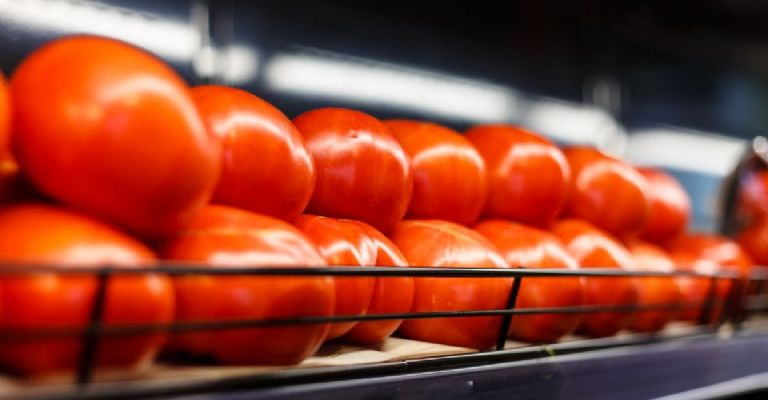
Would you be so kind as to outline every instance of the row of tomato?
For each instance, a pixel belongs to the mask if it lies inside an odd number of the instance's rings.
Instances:
[[[331,108],[308,111],[291,121],[272,105],[245,91],[221,86],[188,87],[168,66],[146,52],[116,41],[97,37],[71,37],[50,42],[27,57],[14,72],[9,85],[0,84],[0,146],[7,148],[0,191],[0,257],[1,261],[45,263],[63,267],[112,264],[143,268],[159,259],[197,262],[215,267],[357,265],[511,268],[574,268],[605,267],[665,270],[692,268],[713,273],[727,266],[746,270],[753,262],[736,244],[720,236],[684,234],[691,207],[682,186],[663,172],[635,168],[589,147],[561,149],[534,132],[508,125],[482,125],[461,133],[433,123],[403,120],[383,121],[355,110]],[[217,276],[168,276],[150,274],[112,277],[108,284],[104,322],[110,325],[380,313],[504,309],[513,279],[491,278],[368,278]],[[492,347],[501,324],[501,317],[461,317],[210,331],[168,335],[162,333],[102,339],[97,352],[98,365],[126,367],[147,363],[161,350],[214,357],[222,363],[292,364],[312,355],[325,340],[338,339],[361,344],[377,343],[394,333],[409,338],[481,349]],[[699,278],[559,278],[525,278],[518,300],[518,307],[553,307],[586,305],[703,303],[710,281]],[[0,285],[0,335],[2,330],[85,326],[96,292],[96,277],[46,275],[4,276]],[[532,342],[551,342],[573,332],[599,337],[612,335],[620,330],[657,331],[674,318],[695,322],[700,309],[690,308],[683,312],[651,311],[632,313],[551,314],[514,316],[509,333],[511,338]],[[0,341],[0,363],[8,370],[30,374],[74,369],[83,343],[73,338]],[[730,288],[726,282],[717,288],[721,300]]]

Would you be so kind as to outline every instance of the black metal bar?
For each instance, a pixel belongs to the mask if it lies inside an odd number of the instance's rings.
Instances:
[[[171,324],[148,324],[114,325],[105,326],[100,324],[89,326],[85,330],[77,328],[7,329],[0,332],[0,340],[38,340],[55,337],[91,334],[99,336],[128,336],[158,332],[166,332],[173,333],[197,331],[273,327],[306,324],[349,322],[359,322],[400,319],[416,319],[458,317],[470,317],[516,315],[609,312],[670,311],[702,307],[700,302],[687,303],[647,305],[597,305],[553,307],[542,308],[448,311],[388,314],[348,315],[332,316],[314,316],[272,319],[252,319],[217,321],[187,322],[175,322]]]
[[[496,344],[496,350],[502,350],[505,346],[508,333],[513,316],[513,314],[504,314],[499,331]],[[513,282],[508,299],[506,309],[509,310],[514,310],[522,282],[523,277],[517,277]]]
[[[743,300],[746,296],[749,288],[749,282],[745,283],[740,279],[733,279],[725,307],[722,314],[718,320],[715,329],[719,329],[726,321],[730,321],[735,330],[740,330],[742,322],[745,317],[747,312],[744,307]]]
[[[180,266],[176,264],[162,264],[161,266],[140,268],[120,266],[106,267],[112,275],[137,275],[160,274],[175,276],[179,275],[268,276],[346,276],[379,277],[476,277],[503,278],[560,276],[558,277],[671,277],[675,276],[732,278],[739,275],[727,271],[714,274],[704,274],[686,270],[673,271],[669,272],[655,271],[624,270],[615,268],[588,268],[580,269],[546,268],[529,269],[517,268],[459,268],[437,267],[362,267],[358,266],[312,267],[273,267],[241,268],[213,267],[206,265],[185,264]],[[1,264],[0,269],[0,276],[8,276],[53,273],[60,275],[97,275],[105,268],[57,267]]]
[[[716,277],[712,276],[709,281],[708,291],[707,292],[706,299],[702,304],[698,322],[699,325],[708,325],[710,321],[712,315],[714,303],[717,293],[717,284],[718,282]]]
[[[102,335],[101,330],[102,323],[105,307],[108,282],[111,273],[108,268],[99,269],[97,277],[97,285],[92,307],[88,326],[85,330],[82,339],[82,347],[77,372],[77,382],[80,387],[84,387],[91,379],[96,360],[99,342]]]

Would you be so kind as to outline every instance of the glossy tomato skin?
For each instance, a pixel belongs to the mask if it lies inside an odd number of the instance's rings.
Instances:
[[[624,238],[638,232],[646,221],[649,209],[649,202],[647,192],[647,182],[635,169],[619,160],[592,148],[582,147],[573,147],[564,151],[573,174],[570,199],[564,213],[570,217],[586,220],[600,228],[620,238]]]
[[[506,125],[481,125],[467,130],[466,135],[482,156],[487,166],[489,192],[483,213],[485,217],[510,219],[541,227],[548,227],[560,213],[566,202],[570,187],[571,172],[563,154],[555,145],[546,139],[528,130],[518,127]]]
[[[303,215],[298,219],[296,224],[312,241],[330,265],[347,266],[407,266],[407,262],[402,254],[388,238],[374,228],[364,222],[309,215]],[[346,278],[336,277],[335,281],[336,285],[336,302],[335,315],[403,313],[409,311],[413,302],[413,279],[409,277],[375,278]],[[333,339],[343,335],[344,340],[363,344],[376,343],[391,335],[401,324],[402,320],[386,320],[373,322],[332,324],[327,339]]]
[[[0,73],[0,158],[9,155],[9,140],[11,125],[11,117],[12,113],[10,97],[7,83],[4,74]]]
[[[147,238],[157,238],[169,235],[186,225],[209,200],[219,175],[219,151],[217,141],[209,136],[192,100],[187,86],[171,68],[148,53],[113,39],[77,35],[52,41],[35,51],[22,62],[11,79],[11,91],[14,108],[12,145],[15,157],[31,181],[44,193],[70,206],[89,212]]]
[[[558,221],[551,230],[564,244],[567,250],[579,263],[582,268],[611,268],[626,269],[631,268],[633,260],[627,249],[607,233],[584,221],[572,219]],[[606,305],[615,306],[636,304],[638,296],[637,289],[638,282],[635,278],[619,277],[587,277],[586,282],[585,305]],[[610,312],[586,313],[576,332],[593,337],[602,337],[611,336],[630,325],[632,320],[632,313]]]
[[[222,141],[222,167],[221,176],[213,197],[213,202],[236,207],[290,221],[299,216],[307,206],[314,189],[316,172],[303,138],[291,121],[279,110],[267,102],[245,91],[229,87],[209,85],[192,88],[192,96],[209,131]]]
[[[751,257],[735,242],[723,236],[711,234],[696,233],[679,236],[669,244],[670,253],[678,269],[691,270],[702,273],[714,274],[731,271],[745,277],[753,263]],[[694,304],[699,303],[704,303],[709,295],[712,282],[711,278],[702,278],[680,277],[678,281],[681,291],[683,301]],[[713,321],[719,318],[723,309],[721,305],[727,301],[733,286],[731,280],[723,278],[717,280],[715,290],[715,299],[718,303],[712,309],[709,320]],[[685,321],[696,322],[701,319],[702,308],[696,307],[687,309],[678,314],[678,319]],[[736,296],[743,296],[743,289]]]
[[[313,214],[352,219],[363,221],[386,233],[400,221],[407,211],[413,188],[413,179],[408,159],[402,148],[383,123],[374,117],[358,111],[336,108],[322,108],[303,113],[294,119],[294,123],[304,137],[317,169],[317,183],[307,211]]]
[[[645,240],[655,243],[664,243],[680,234],[685,230],[691,215],[691,201],[682,185],[672,176],[660,170],[651,168],[638,168],[637,170],[645,179],[647,183],[647,193],[650,206],[647,219],[640,232],[639,236]]]
[[[503,259],[483,236],[473,230],[451,222],[436,220],[410,220],[399,223],[390,237],[406,257],[410,266],[421,267],[502,268],[508,268]],[[513,279],[501,278],[415,278],[415,294],[412,312],[420,312],[505,309]],[[501,317],[461,317],[405,320],[398,331],[407,338],[478,349],[488,349],[495,343],[501,325]]]
[[[639,285],[637,286],[638,296],[637,304],[641,306],[664,305],[675,305],[680,303],[681,297],[680,288],[676,279],[672,277],[642,277],[638,279]],[[651,271],[670,272],[674,271],[674,263],[668,253],[661,248],[650,243],[639,241],[633,241],[627,244],[634,261],[632,268],[641,271]],[[638,332],[656,332],[662,330],[674,317],[676,313],[669,311],[643,311],[634,314],[629,329]]]
[[[97,267],[105,264],[141,268],[155,263],[155,256],[145,245],[113,228],[85,215],[48,205],[28,203],[0,209],[0,258],[5,262],[58,266],[63,270],[69,267]],[[0,317],[4,329],[27,329],[84,328],[89,320],[98,285],[95,273],[90,275],[59,275],[48,273],[37,275],[4,276],[0,290]],[[108,279],[103,321],[106,325],[169,324],[173,318],[174,300],[171,279],[150,273],[138,275],[114,275]],[[36,375],[75,370],[80,359],[82,344],[80,336],[73,338],[50,339],[0,343],[0,362],[5,368],[19,373]],[[123,337],[102,337],[96,354],[99,367],[138,368],[151,361],[160,349],[166,338],[164,332]]]
[[[162,257],[169,260],[201,262],[215,268],[245,268],[259,266],[274,268],[293,266],[323,266],[325,262],[305,235],[292,225],[274,218],[226,206],[210,205],[203,209],[190,227],[160,245],[159,250]],[[177,277],[174,281],[177,301],[176,320],[207,322],[229,320],[282,318],[333,315],[335,284],[330,277],[199,276]],[[178,335],[173,338],[170,349],[200,355],[212,355],[220,362],[226,364],[295,364],[315,353],[328,332],[329,324],[210,331]]]
[[[558,239],[548,232],[522,224],[500,220],[485,220],[476,225],[474,229],[480,233],[494,245],[510,267],[537,268],[559,268],[578,269],[578,264],[566,251]],[[580,306],[584,303],[584,279],[580,277],[549,277],[543,278],[527,277],[522,280],[515,307],[520,308],[538,308]],[[510,338],[533,343],[551,343],[573,332],[582,320],[582,314],[552,314],[518,315],[513,316],[509,332]]]
[[[442,219],[465,225],[470,225],[477,221],[485,203],[487,194],[487,180],[485,164],[482,158],[472,144],[464,136],[446,127],[433,123],[408,120],[390,120],[384,122],[408,155],[414,180],[413,192],[406,217],[410,219]]]

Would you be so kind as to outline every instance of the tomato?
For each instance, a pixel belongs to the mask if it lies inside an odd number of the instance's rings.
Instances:
[[[568,252],[578,261],[582,268],[608,268],[627,269],[632,267],[632,257],[628,250],[611,236],[598,228],[584,221],[572,219],[560,220],[553,227],[553,232],[565,245]],[[623,277],[587,277],[586,282],[585,305],[617,306],[622,305],[634,305],[638,299],[637,288],[638,283],[635,278]],[[622,329],[630,326],[632,314],[619,312],[597,312],[585,314],[576,332],[593,337],[602,337],[614,335]]]
[[[0,204],[18,203],[20,202],[37,200],[41,197],[28,182],[25,178],[17,163],[8,154],[5,158],[0,158]]]
[[[11,124],[11,116],[12,114],[10,97],[7,84],[4,75],[0,71],[0,156],[4,157],[9,151],[9,140]]]
[[[643,277],[638,279],[639,284],[637,288],[638,296],[637,305],[642,306],[672,305],[679,304],[681,297],[680,289],[675,278],[669,277]],[[634,241],[629,243],[628,247],[632,254],[634,262],[632,268],[636,270],[670,272],[674,271],[674,264],[668,253],[661,248],[646,242]],[[675,312],[663,311],[643,311],[634,314],[629,329],[638,332],[657,332],[664,328],[669,321],[673,319]]]
[[[639,231],[647,219],[649,208],[646,180],[632,167],[617,159],[602,153],[595,149],[583,147],[576,147],[565,150],[565,155],[573,173],[570,200],[565,210],[565,215],[588,221],[616,236],[623,238]]]
[[[77,36],[55,40],[38,49],[21,63],[11,80],[11,92],[14,105],[12,146],[16,158],[30,180],[44,193],[70,206],[87,211],[148,238],[156,238],[171,234],[190,223],[195,214],[208,202],[219,175],[219,153],[217,141],[208,135],[186,85],[170,67],[148,53],[118,41],[99,37]]]
[[[316,178],[314,165],[301,135],[290,120],[279,110],[267,102],[247,92],[234,88],[219,86],[203,86],[192,89],[192,96],[209,130],[222,141],[222,167],[221,176],[213,197],[213,202],[237,207],[291,221],[300,215],[306,207],[313,192]]]
[[[563,153],[550,141],[530,131],[519,127],[504,125],[481,125],[470,129],[466,133],[467,138],[471,141],[485,160],[487,167],[489,192],[483,213],[486,217],[510,219],[533,225],[546,227],[550,225],[561,211],[567,199],[571,174]]]
[[[764,219],[755,223],[750,227],[741,232],[738,237],[737,240],[739,244],[751,257],[758,265],[768,265],[768,219]]]
[[[57,266],[63,270],[69,267],[98,267],[106,264],[142,268],[155,263],[155,257],[150,249],[136,240],[88,216],[52,206],[29,203],[0,209],[0,258],[4,262],[34,263],[38,265]],[[87,275],[58,275],[54,273],[31,275],[3,276],[1,292],[1,321],[4,329],[26,329],[49,330],[59,328],[84,328],[89,321],[97,289],[98,283],[95,273]],[[172,284],[168,277],[149,273],[138,275],[113,275],[107,282],[103,323],[108,326],[170,323],[173,317],[174,303]],[[80,360],[83,339],[79,335],[73,338],[64,338],[0,342],[0,362],[6,369],[25,374],[44,374],[74,370]],[[97,366],[136,368],[152,360],[166,339],[164,332],[131,336],[105,337],[100,340],[96,355]]]
[[[485,220],[476,225],[475,229],[491,242],[511,267],[537,268],[560,268],[577,269],[579,264],[566,251],[558,239],[546,231],[516,223],[499,220]],[[522,280],[516,303],[516,308],[536,308],[581,306],[584,300],[584,279],[577,277],[527,277]],[[517,340],[538,343],[551,343],[573,332],[581,321],[583,315],[576,313],[569,314],[551,314],[517,315],[513,316],[509,332],[510,337]]]
[[[298,219],[297,225],[313,242],[329,264],[341,266],[407,266],[407,262],[402,254],[388,238],[371,226],[359,221],[339,219],[310,215],[304,215]],[[413,301],[413,279],[409,277],[369,278],[346,278],[336,277],[336,302],[335,315],[344,315],[402,313],[410,311]],[[400,326],[401,320],[383,320],[373,322],[333,324],[327,338],[332,339],[345,335],[345,340],[363,344],[379,342],[392,334]]]
[[[404,120],[391,120],[384,123],[400,143],[409,157],[414,180],[413,191],[407,214],[409,219],[442,219],[466,225],[476,222],[479,217],[486,200],[487,192],[487,181],[485,164],[481,156],[469,141],[459,133],[443,126],[427,122]]]
[[[391,238],[405,256],[410,266],[427,267],[508,268],[503,259],[483,236],[473,230],[451,222],[436,220],[411,220],[401,222],[391,234]],[[512,284],[512,278],[454,278],[414,278],[415,294],[412,312],[422,312],[505,309]],[[409,338],[437,343],[481,349],[487,349],[494,345],[500,330],[501,317],[492,316],[488,317],[462,317],[415,319],[403,321],[398,333]]]
[[[656,243],[663,243],[682,233],[687,226],[691,213],[691,201],[682,185],[672,176],[660,170],[649,168],[639,168],[638,172],[647,180],[647,193],[650,206],[646,222],[638,235],[644,239]]]
[[[691,270],[701,273],[715,274],[730,271],[745,276],[753,263],[748,254],[735,242],[725,237],[717,235],[700,233],[683,235],[677,238],[669,244],[669,249],[677,268],[685,270]],[[709,293],[712,282],[711,278],[680,277],[678,281],[684,302],[691,304],[704,303]],[[721,278],[716,281],[714,300],[718,303],[712,306],[709,321],[718,320],[722,311],[722,306],[727,300],[733,285],[731,279]],[[686,321],[696,322],[700,320],[702,308],[696,307],[687,309],[678,314],[678,319]],[[737,294],[742,297],[743,291]]]
[[[394,227],[405,215],[412,194],[413,180],[407,156],[400,145],[383,123],[371,116],[354,110],[334,108],[323,108],[306,112],[295,118],[294,123],[304,137],[317,169],[317,183],[307,211],[315,214],[363,221],[386,233]]]
[[[325,262],[308,239],[294,226],[271,217],[221,205],[212,205],[203,209],[190,227],[160,245],[159,250],[162,257],[169,260],[202,262],[214,268],[236,268],[260,266],[275,268],[287,266],[323,266]],[[329,277],[209,276],[201,275],[176,276],[175,285],[177,306],[176,319],[183,322],[208,322],[249,319],[259,320],[277,318],[332,315],[335,297],[333,280]],[[314,354],[322,343],[330,324],[320,324],[205,331],[180,335],[173,338],[171,349],[199,355],[212,355],[220,362],[227,364],[295,364]]]

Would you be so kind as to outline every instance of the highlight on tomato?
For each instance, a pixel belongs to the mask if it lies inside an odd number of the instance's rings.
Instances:
[[[511,268],[555,268],[578,269],[578,263],[567,252],[559,240],[553,235],[545,231],[518,223],[499,220],[486,220],[477,224],[474,229],[492,243]],[[581,277],[525,277],[522,281],[515,306],[522,309],[527,308],[576,307],[583,305],[585,280]],[[583,317],[580,313],[557,313],[549,314],[516,315],[512,316],[509,337],[517,340],[535,343],[552,343],[565,336],[574,332]]]
[[[406,215],[407,219],[442,219],[465,225],[470,225],[478,220],[486,199],[488,189],[485,163],[475,147],[464,136],[449,128],[434,123],[409,120],[389,120],[384,122],[408,155],[413,176],[413,192]]]
[[[196,213],[209,201],[219,175],[220,156],[217,141],[208,134],[192,100],[188,86],[170,67],[149,53],[132,46],[112,39],[90,36],[72,36],[51,41],[30,54],[16,69],[10,83],[13,106],[12,152],[28,178],[43,193],[65,204],[97,216],[147,238],[155,239],[170,235],[190,223]]]
[[[696,233],[690,233],[678,237],[669,244],[669,249],[677,268],[683,270],[690,270],[704,274],[732,273],[742,277],[742,283],[753,263],[752,259],[737,243],[730,239],[716,234]],[[708,277],[680,277],[678,281],[683,299],[687,303],[703,305],[700,307],[690,308],[678,314],[678,319],[691,322],[699,322],[702,318],[702,312],[706,311],[704,304],[708,298],[713,280]],[[709,305],[709,318],[705,318],[705,322],[715,321],[720,318],[724,305],[728,302],[730,292],[734,287],[733,280],[726,278],[720,278],[715,281],[715,304]],[[743,296],[745,288],[741,284],[742,288],[735,295],[739,297]],[[737,308],[731,312],[739,312]]]
[[[573,173],[570,198],[564,212],[566,216],[584,220],[622,239],[637,233],[643,226],[647,219],[649,208],[648,192],[646,179],[632,167],[625,163],[594,148],[582,147],[574,147],[563,150]]]
[[[63,271],[69,268],[94,268],[92,273],[61,275],[50,273],[10,275],[4,277],[0,289],[0,317],[4,331],[31,330],[48,332],[54,329],[85,329],[89,323],[98,287],[96,268],[106,265],[134,268],[146,268],[155,264],[156,258],[150,249],[135,239],[89,216],[60,207],[35,203],[27,203],[0,208],[0,261],[21,264],[20,268],[55,267]],[[170,278],[157,274],[113,274],[107,281],[103,320],[105,326],[130,326],[140,324],[166,324],[172,322],[174,307],[173,287]],[[43,375],[74,371],[79,364],[83,348],[82,332],[71,337],[11,340],[0,342],[0,364],[8,370],[27,375]],[[138,369],[152,361],[166,340],[166,333],[144,333],[130,336],[106,336],[100,339],[96,352],[96,366],[126,369]]]
[[[637,170],[645,179],[647,183],[647,193],[650,206],[647,219],[639,234],[641,238],[654,243],[664,243],[684,232],[691,215],[691,201],[685,190],[678,180],[669,174],[661,170],[652,168],[638,168]]]
[[[638,297],[637,302],[638,306],[671,306],[680,305],[681,294],[677,279],[670,277],[656,276],[658,277],[639,277],[637,288]],[[639,271],[658,272],[671,272],[675,271],[674,263],[668,253],[661,248],[650,243],[639,241],[633,241],[627,244],[634,261],[631,268]],[[657,332],[663,329],[675,316],[677,312],[670,310],[643,311],[635,313],[628,329],[638,332]]]
[[[326,264],[309,239],[295,227],[278,219],[226,206],[210,205],[203,209],[188,228],[158,246],[160,254],[165,260],[193,262],[215,268],[246,268],[260,266],[268,268],[322,266]],[[178,276],[174,279],[177,306],[176,322],[214,322],[238,320],[257,320],[332,315],[335,302],[335,288],[332,278],[325,276],[317,277],[236,275],[218,276],[201,274]],[[169,350],[213,357],[223,364],[295,364],[314,354],[322,343],[329,329],[329,323],[316,324],[203,331],[172,336]]]
[[[508,268],[506,262],[483,236],[468,228],[448,221],[432,220],[406,220],[397,225],[390,237],[406,258],[410,266],[417,267]],[[411,312],[432,312],[505,309],[513,279],[509,278],[434,278],[420,277],[414,278],[415,290],[414,302]],[[499,333],[502,318],[498,316],[482,316],[478,317],[429,318],[405,320],[398,331],[403,337],[437,343],[481,349],[487,349],[493,346]]]
[[[604,268],[631,269],[633,261],[632,257],[628,250],[613,237],[588,222],[574,219],[568,219],[557,222],[551,230],[564,244],[567,251],[575,258],[582,268]],[[638,283],[635,278],[625,277],[586,277],[586,292],[584,304],[598,306],[632,306],[636,304],[638,298],[637,287]],[[607,311],[605,312],[586,313],[577,329],[578,333],[593,337],[602,337],[611,336],[623,329],[629,327],[632,321],[632,313]]]
[[[322,108],[303,113],[294,119],[294,123],[306,140],[307,147],[315,163],[317,171],[317,183],[308,207],[308,213],[333,217],[353,219],[366,222],[386,234],[401,220],[407,211],[413,187],[413,179],[408,159],[401,146],[381,121],[367,114],[355,110],[336,108]]]
[[[520,127],[505,125],[480,125],[466,131],[466,135],[485,160],[488,177],[488,195],[483,214],[487,218],[497,218],[510,219],[541,227],[549,227],[565,206],[570,190],[571,170],[561,150],[550,141],[535,133]]]
[[[407,262],[402,254],[388,238],[368,224],[358,221],[310,215],[302,215],[295,224],[306,234],[329,264],[337,266],[407,266]],[[335,277],[336,297],[335,315],[349,315],[403,313],[410,311],[413,301],[413,279],[409,277],[366,278],[356,277]],[[364,344],[379,342],[389,336],[400,326],[401,320],[380,320],[382,321],[338,323],[332,324],[326,340],[330,340],[343,336],[344,340]]]
[[[222,155],[221,176],[213,196],[213,203],[228,205],[290,221],[299,216],[307,206],[315,186],[316,172],[303,138],[291,121],[280,111],[269,103],[252,94],[236,88],[210,85],[192,88],[192,96],[209,131],[221,141]]]

